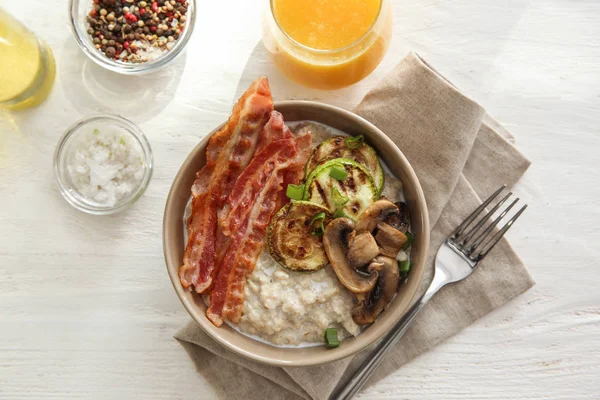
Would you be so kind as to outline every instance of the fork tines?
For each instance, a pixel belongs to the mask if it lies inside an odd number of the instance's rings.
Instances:
[[[527,204],[523,205],[499,230],[494,230],[500,222],[518,202],[519,198],[514,200],[500,212],[499,211],[504,204],[511,196],[513,192],[510,192],[502,198],[476,223],[470,227],[484,211],[507,186],[503,185],[487,199],[471,214],[462,222],[450,236],[448,240],[453,246],[467,257],[476,262],[482,260],[504,235],[519,217],[527,207]],[[491,223],[484,227],[489,220],[497,211],[499,214]]]

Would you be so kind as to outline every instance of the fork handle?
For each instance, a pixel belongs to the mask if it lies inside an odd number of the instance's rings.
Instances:
[[[417,301],[393,327],[385,336],[375,349],[365,360],[344,387],[334,394],[329,397],[329,400],[350,400],[360,389],[379,365],[383,359],[387,351],[394,346],[407,330],[418,314],[431,298],[444,286],[451,280],[443,270],[436,268],[434,272],[433,280],[424,295],[417,300]]]
[[[407,330],[415,318],[425,305],[430,296],[423,297],[418,300],[398,322],[377,346],[375,350],[370,354],[353,376],[346,384],[343,388],[329,398],[329,400],[349,400],[356,394],[377,368],[383,359],[388,350],[394,346]]]

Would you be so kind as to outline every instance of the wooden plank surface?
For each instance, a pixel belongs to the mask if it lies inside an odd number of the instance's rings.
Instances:
[[[100,70],[79,51],[69,29],[66,1],[6,1],[0,5],[19,17],[49,43],[57,57],[58,75],[50,99],[37,109],[0,116],[0,399],[210,399],[216,396],[214,389],[198,375],[187,355],[171,335],[189,318],[173,292],[163,264],[161,242],[162,210],[173,176],[191,148],[229,114],[233,101],[257,75],[268,74],[276,99],[314,99],[350,108],[411,49],[417,51],[448,78],[482,104],[515,135],[518,146],[534,163],[516,190],[531,206],[509,236],[538,283],[531,291],[400,370],[360,396],[368,399],[600,399],[600,200],[600,4],[597,0],[394,1],[394,41],[382,65],[368,78],[353,87],[335,92],[316,92],[289,82],[271,66],[260,44],[260,23],[265,1],[200,2],[195,31],[186,51],[169,69],[144,77],[122,77]],[[92,217],[76,212],[61,199],[50,171],[55,144],[66,128],[79,117],[99,112],[118,112],[138,122],[151,141],[157,168],[147,193],[129,211],[113,217]]]

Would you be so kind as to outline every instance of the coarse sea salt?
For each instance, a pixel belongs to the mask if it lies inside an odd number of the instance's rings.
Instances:
[[[131,43],[139,50],[134,54],[130,54],[124,49],[119,56],[122,61],[126,60],[133,63],[153,62],[167,54],[175,45],[175,41],[170,42],[166,39],[152,43],[146,40],[136,40]]]
[[[101,206],[111,207],[127,198],[138,189],[144,177],[144,167],[143,152],[140,145],[129,132],[114,127],[106,127],[102,129],[94,129],[81,134],[74,145],[72,156],[67,167],[74,186],[80,195]]]

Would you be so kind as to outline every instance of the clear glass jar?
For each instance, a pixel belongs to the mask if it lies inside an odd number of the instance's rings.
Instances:
[[[263,42],[274,62],[281,71],[291,79],[306,86],[324,90],[337,89],[351,85],[361,80],[372,72],[379,64],[383,58],[388,48],[392,33],[391,6],[389,0],[382,0],[380,4],[378,14],[369,30],[354,42],[338,49],[326,50],[309,47],[298,42],[285,32],[276,17],[275,10],[275,4],[277,0],[270,0],[270,6],[266,12],[263,23]]]
[[[77,43],[84,54],[94,62],[102,67],[114,72],[127,75],[140,75],[150,73],[158,70],[168,65],[182,53],[192,35],[195,24],[196,10],[196,0],[188,0],[188,5],[186,16],[185,28],[171,49],[157,59],[141,63],[134,63],[126,62],[110,59],[95,47],[92,37],[87,32],[89,25],[86,18],[94,5],[93,1],[89,0],[69,0],[69,7],[71,28]]]
[[[102,215],[118,213],[137,201],[145,191],[151,178],[153,169],[153,156],[150,144],[142,131],[132,122],[127,119],[117,115],[104,114],[84,118],[74,123],[61,138],[56,148],[54,156],[54,175],[60,191],[67,202],[77,209],[90,214]],[[78,149],[88,145],[87,137],[91,134],[95,135],[104,130],[118,131],[125,139],[139,149],[140,157],[139,161],[142,173],[137,185],[131,189],[129,194],[119,199],[115,204],[109,205],[100,203],[90,198],[80,191],[78,184],[74,181],[71,169],[74,167]]]
[[[47,45],[21,23],[0,7],[0,107],[11,109],[22,109],[35,106],[42,102],[50,93],[55,77],[55,61],[51,50]]]

